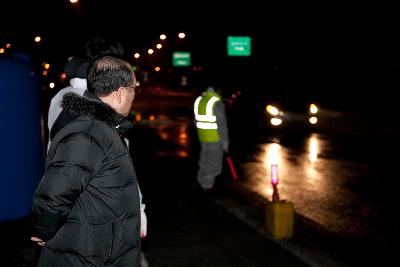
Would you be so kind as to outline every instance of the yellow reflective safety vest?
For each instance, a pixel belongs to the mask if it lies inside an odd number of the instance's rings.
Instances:
[[[200,142],[219,142],[220,138],[219,137],[218,130],[217,119],[214,113],[213,108],[216,102],[221,101],[221,97],[218,93],[214,92],[207,92],[196,99],[194,105],[194,113],[195,115],[197,132]]]

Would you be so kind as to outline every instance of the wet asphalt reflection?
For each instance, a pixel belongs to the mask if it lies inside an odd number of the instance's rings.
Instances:
[[[376,135],[376,130],[373,135],[334,135],[322,132],[317,133],[313,132],[299,134],[293,133],[262,133],[261,138],[249,138],[244,141],[235,137],[231,145],[232,156],[235,160],[240,179],[236,182],[248,191],[268,200],[272,200],[271,165],[277,163],[279,182],[278,187],[280,198],[294,203],[296,213],[322,226],[329,232],[342,236],[374,242],[391,247],[400,236],[398,225],[399,221],[395,215],[396,206],[393,200],[399,186],[398,175],[393,153],[398,153],[399,144],[398,135]],[[149,99],[137,105],[139,112],[150,114],[149,107],[157,106],[154,120],[145,119],[134,124],[153,128],[159,140],[159,145],[155,150],[157,154],[182,157],[195,157],[193,148],[196,144],[191,105],[195,95],[183,95],[180,100],[176,100],[176,95],[172,97],[173,101],[168,101],[165,96],[154,105],[148,103]]]

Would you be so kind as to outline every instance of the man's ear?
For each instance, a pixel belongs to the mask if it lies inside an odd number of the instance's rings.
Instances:
[[[122,103],[121,102],[122,94],[123,87],[119,87],[117,90],[116,92],[115,90],[116,95],[116,99],[118,104]]]
[[[118,96],[122,96],[122,93],[124,92],[122,92],[124,88],[123,87],[119,87],[116,92]]]

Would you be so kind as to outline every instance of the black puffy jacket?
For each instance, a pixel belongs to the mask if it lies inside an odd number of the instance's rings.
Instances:
[[[52,143],[47,156],[45,174],[42,178],[34,194],[32,211],[34,228],[38,237],[46,241],[39,260],[39,266],[139,266],[140,240],[140,220],[139,197],[136,173],[128,150],[125,144],[121,139],[121,131],[131,124],[124,119],[109,106],[86,91],[86,98],[70,92],[63,97],[63,110],[52,129]]]

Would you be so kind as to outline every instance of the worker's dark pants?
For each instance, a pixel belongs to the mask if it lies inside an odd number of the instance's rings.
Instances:
[[[197,175],[197,180],[200,185],[204,188],[210,188],[214,186],[215,178],[222,172],[223,160],[223,154],[224,152],[221,143],[217,142],[211,143],[207,143],[201,142],[201,148],[199,160],[199,167]]]

